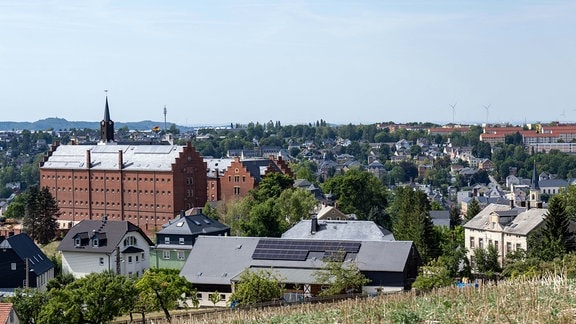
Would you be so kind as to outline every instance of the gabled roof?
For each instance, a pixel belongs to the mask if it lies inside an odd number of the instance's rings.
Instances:
[[[432,221],[435,226],[442,226],[449,227],[450,225],[450,211],[448,210],[432,210],[428,212]]]
[[[503,224],[503,232],[506,233],[518,235],[526,235],[542,224],[548,211],[547,209],[539,208],[533,208],[528,210],[522,207],[517,207],[511,208],[507,205],[490,204],[473,218],[463,225],[464,228],[479,230],[492,230],[492,225],[490,221],[490,214],[496,214],[497,216],[511,220]]]
[[[348,216],[333,206],[327,205],[326,205],[322,207],[322,208],[317,214],[317,218],[319,219],[323,219],[330,218],[335,220],[338,218],[342,219],[340,220],[348,219]]]
[[[54,265],[27,234],[22,233],[7,238],[2,242],[0,244],[0,248],[7,249],[13,249],[19,258],[24,261],[24,260],[28,259],[29,263],[29,267],[35,271],[36,275],[40,275],[53,268],[54,268]]]
[[[261,181],[262,177],[265,175],[265,171],[270,167],[276,172],[282,173],[282,170],[279,169],[278,166],[269,159],[246,159],[240,161],[257,183]]]
[[[158,231],[157,234],[174,235],[196,235],[207,234],[229,230],[228,226],[203,214],[197,214],[191,215],[180,216],[166,224],[164,224],[162,230]]]
[[[11,312],[13,312],[13,304],[11,303],[2,303],[4,302],[0,303],[0,324],[1,324],[12,323],[10,322],[9,321]]]
[[[564,187],[568,187],[569,184],[568,181],[567,181],[563,179],[548,179],[544,180],[540,180],[539,183],[539,188],[557,187],[560,188]]]
[[[120,243],[122,239],[127,233],[136,232],[140,234],[146,241],[148,245],[153,246],[154,244],[139,227],[127,221],[117,221],[87,220],[82,220],[81,222],[72,227],[63,239],[58,248],[58,250],[63,252],[68,251],[80,251],[90,253],[112,253]],[[87,234],[90,240],[95,233],[105,233],[107,241],[105,245],[92,246],[91,243],[86,246],[79,247],[75,246],[74,237],[85,237]]]
[[[378,225],[372,221],[349,221],[343,220],[325,221],[319,220],[316,232],[312,235],[311,230],[312,220],[302,220],[282,234],[282,238],[291,239],[303,239],[326,240],[360,240],[365,241],[376,240],[378,241],[383,240],[394,241],[393,233]]]
[[[180,273],[186,279],[194,284],[204,284],[229,285],[232,279],[246,269],[253,268],[283,269],[288,269],[292,272],[306,269],[311,270],[322,269],[324,265],[323,258],[326,252],[334,252],[329,250],[317,251],[318,247],[304,253],[303,259],[271,259],[255,257],[256,246],[264,246],[279,241],[288,244],[311,244],[322,241],[299,239],[281,239],[246,237],[200,236],[197,241]],[[345,261],[355,261],[361,271],[403,272],[409,257],[413,256],[418,257],[412,242],[404,241],[325,241],[354,245],[358,248],[357,252],[347,253]]]

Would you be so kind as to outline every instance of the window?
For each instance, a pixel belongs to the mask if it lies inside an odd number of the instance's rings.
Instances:
[[[516,250],[518,250],[522,249],[521,243],[516,243]]]
[[[143,262],[145,258],[145,254],[143,252],[141,255],[141,259]]]
[[[165,237],[164,240],[165,245],[166,244],[170,244],[170,237]]]
[[[128,263],[132,263],[133,259],[132,261],[132,256],[128,256]]]
[[[81,245],[81,241],[80,238],[76,238],[75,241],[75,246],[77,247]]]
[[[497,241],[495,241],[495,247],[498,252],[499,249],[499,242]]]
[[[196,296],[198,300],[202,300],[203,294],[201,293],[197,293]]]
[[[123,243],[125,247],[126,246],[132,246],[137,245],[137,241],[136,237],[132,236],[129,236],[125,238]]]
[[[168,250],[164,250],[163,253],[163,259],[169,260],[170,258],[170,251]]]
[[[242,182],[246,182],[246,176],[242,176]]]
[[[240,196],[240,187],[234,187],[234,195],[238,196],[239,194]]]
[[[11,263],[11,270],[16,270],[16,263]]]
[[[483,238],[479,238],[478,241],[478,247],[482,249],[484,248],[483,245]]]
[[[179,244],[183,245],[185,243],[185,239],[182,237],[180,237],[179,240]]]
[[[178,251],[177,256],[178,256],[178,260],[185,260],[185,255],[184,251]]]
[[[226,298],[225,294],[220,294],[220,299],[221,301],[225,301],[226,299]]]
[[[137,254],[135,257],[135,260],[137,263],[141,261],[139,261],[139,257]]]
[[[240,177],[238,176],[234,176],[234,182],[238,183],[239,181],[240,183]]]
[[[469,241],[470,245],[470,247],[472,250],[475,246],[475,242],[474,237],[470,237],[470,243]]]
[[[99,259],[99,265],[102,266],[104,265],[104,259],[105,258],[101,257]]]
[[[507,252],[512,252],[512,244],[511,242],[507,242],[506,249]]]
[[[93,247],[98,247],[99,245],[99,241],[96,237],[94,240],[93,238]]]

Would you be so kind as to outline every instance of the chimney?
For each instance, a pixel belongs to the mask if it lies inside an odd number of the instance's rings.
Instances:
[[[120,150],[118,152],[118,167],[120,170],[123,169],[123,152],[124,151]]]
[[[90,169],[91,165],[91,152],[90,150],[86,150],[86,168],[89,169]]]
[[[514,199],[510,199],[510,209],[513,209],[514,207]]]
[[[530,210],[531,206],[531,202],[529,201],[527,201],[526,204],[526,210]]]
[[[316,216],[313,216],[311,220],[311,234],[315,234],[317,232],[318,228],[318,221]]]

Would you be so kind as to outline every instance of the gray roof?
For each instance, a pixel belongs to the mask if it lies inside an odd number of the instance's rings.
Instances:
[[[196,214],[194,215],[179,216],[176,218],[163,225],[163,228],[156,233],[159,234],[191,235],[210,234],[208,233],[219,232],[229,230],[228,226],[203,214]]]
[[[442,226],[449,227],[450,225],[450,211],[448,210],[432,210],[428,212],[430,216],[432,221],[435,226]]]
[[[511,221],[502,224],[504,233],[518,235],[526,235],[543,223],[548,210],[541,208],[533,208],[528,210],[522,207],[515,207],[511,209],[509,205],[504,205],[490,204],[480,212],[480,213],[463,225],[466,228],[483,231],[486,230],[493,230],[489,220],[491,214],[496,213],[501,217],[505,217]]]
[[[86,164],[87,156],[86,151],[90,151],[91,161],[91,169],[96,170],[119,170],[119,151],[123,151],[123,169],[128,170],[149,170],[170,171],[175,160],[183,150],[183,146],[169,145],[128,145],[106,144],[100,144],[98,145],[60,145],[56,149],[42,166],[43,169],[80,169],[87,168]]]
[[[259,241],[268,238],[248,237],[200,236],[197,241],[180,273],[184,277],[194,284],[206,284],[229,285],[232,279],[248,268],[266,268],[290,273],[291,279],[299,275],[301,280],[309,280],[310,271],[306,272],[299,271],[306,269],[310,270],[321,269],[324,265],[322,259],[323,253],[309,251],[305,261],[252,259],[253,254]],[[403,241],[360,241],[360,248],[358,253],[348,253],[346,261],[355,261],[361,271],[403,272],[409,257],[414,250],[413,242]],[[309,240],[297,240],[301,241],[311,241]]]
[[[240,161],[246,169],[247,169],[251,176],[255,179],[256,183],[260,182],[262,178],[265,174],[265,172],[269,166],[273,168],[276,172],[281,172],[277,165],[269,159],[246,159]]]
[[[539,183],[539,187],[542,188],[554,188],[558,187],[558,188],[562,187],[566,187],[569,185],[568,181],[561,179],[547,179],[545,180],[540,180]]]
[[[33,269],[36,275],[40,275],[53,268],[54,268],[54,264],[50,260],[40,249],[28,235],[24,233],[21,233],[4,239],[0,244],[0,248],[5,249],[12,249],[17,256],[23,261],[27,259],[29,260],[29,265],[30,269]]]
[[[328,221],[318,220],[318,226],[317,230],[313,235],[311,232],[311,226],[312,220],[302,220],[282,234],[282,238],[291,239],[306,239],[329,240],[360,240],[364,241],[375,240],[379,241],[381,240],[394,241],[393,233],[378,225],[372,221],[358,221],[332,220]]]
[[[216,178],[216,174],[215,170],[218,170],[218,172],[220,176],[224,173],[234,160],[233,158],[223,158],[219,159],[209,158],[211,159],[204,158],[204,162],[206,162],[207,166],[207,176],[212,178]]]
[[[98,247],[88,246],[90,248],[85,248],[81,249],[82,252],[95,253],[112,253],[120,243],[121,239],[129,232],[138,232],[144,237],[149,246],[153,246],[154,244],[139,227],[127,221],[118,221],[82,220],[81,222],[72,227],[63,239],[58,248],[59,251],[80,251],[78,247],[75,246],[74,238],[77,236],[84,236],[88,235],[89,239],[95,233],[105,233],[107,241],[105,245],[99,245]]]

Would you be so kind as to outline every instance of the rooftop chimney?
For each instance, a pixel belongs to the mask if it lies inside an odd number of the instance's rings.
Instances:
[[[513,209],[514,207],[514,199],[510,199],[510,209]]]
[[[313,216],[311,220],[311,234],[315,234],[317,232],[318,228],[318,220],[316,216]]]

